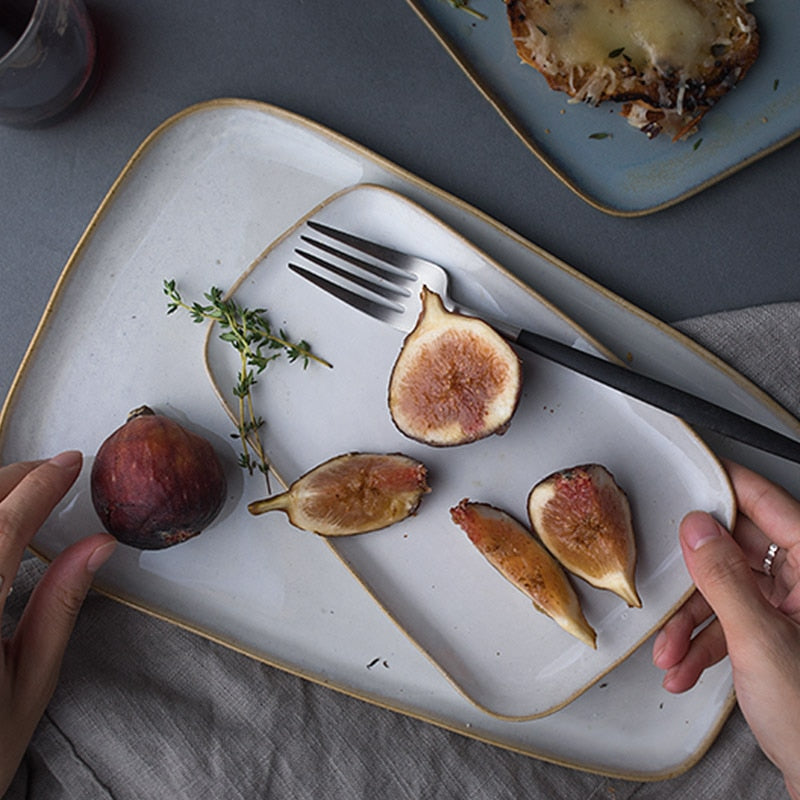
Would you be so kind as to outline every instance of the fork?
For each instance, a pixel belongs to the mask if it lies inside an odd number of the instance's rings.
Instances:
[[[537,333],[495,320],[453,302],[448,293],[448,275],[444,268],[432,262],[362,238],[309,219],[306,225],[324,239],[301,234],[299,239],[312,249],[297,247],[294,252],[326,274],[295,263],[288,264],[290,270],[346,304],[405,333],[410,332],[416,324],[420,309],[419,295],[423,285],[440,296],[447,306],[456,311],[483,319],[508,340],[527,350],[628,395],[683,418],[687,423],[711,430],[769,453],[800,464],[800,442],[704,399],[600,357],[595,356]]]

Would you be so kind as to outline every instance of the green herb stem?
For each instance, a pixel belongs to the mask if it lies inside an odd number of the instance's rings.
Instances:
[[[266,308],[248,309],[224,297],[221,289],[213,286],[204,296],[207,304],[184,302],[174,280],[164,280],[163,290],[168,299],[167,313],[171,314],[180,309],[185,310],[194,323],[210,322],[219,324],[221,331],[219,338],[231,344],[240,355],[240,367],[233,393],[237,400],[237,431],[233,436],[241,441],[240,465],[251,474],[257,469],[268,478],[269,464],[259,433],[265,421],[256,414],[251,391],[257,380],[256,376],[263,372],[270,362],[284,355],[291,364],[299,360],[306,369],[311,361],[331,368],[329,362],[313,353],[309,344],[304,339],[293,343],[284,329],[274,333],[265,315]]]
[[[469,6],[469,0],[449,0],[450,4],[455,8],[462,10],[481,20],[486,20],[487,16],[479,12]]]

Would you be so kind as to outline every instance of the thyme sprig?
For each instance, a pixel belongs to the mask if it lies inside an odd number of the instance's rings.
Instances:
[[[487,16],[469,6],[469,0],[449,0],[449,2],[453,7],[464,11],[479,19],[483,20],[487,20]]]
[[[194,323],[214,322],[221,328],[220,340],[230,343],[240,356],[240,366],[233,392],[238,404],[235,437],[242,443],[238,464],[252,475],[257,470],[268,476],[269,464],[259,432],[264,424],[264,419],[255,412],[251,389],[257,384],[257,378],[271,362],[283,356],[291,363],[300,362],[305,370],[312,361],[331,368],[331,363],[313,353],[307,340],[293,342],[284,328],[274,332],[266,316],[266,308],[247,309],[230,298],[225,298],[220,288],[212,287],[204,296],[206,303],[184,301],[176,285],[176,280],[163,281],[163,292],[168,297],[167,314],[171,314],[180,309],[186,311]]]

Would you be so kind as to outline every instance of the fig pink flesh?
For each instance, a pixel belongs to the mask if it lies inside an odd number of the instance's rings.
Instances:
[[[624,493],[607,470],[599,464],[590,464],[559,471],[538,484],[532,491],[529,500],[529,512],[533,526],[551,553],[569,570],[599,588],[605,588],[618,594],[632,607],[641,607],[641,602],[634,585],[636,550],[629,503]]]
[[[565,630],[592,647],[596,647],[596,635],[582,613],[577,595],[564,572],[546,550],[524,526],[508,514],[487,504],[463,500],[450,511],[453,521],[465,531],[469,539],[492,565],[509,581],[532,600],[535,608],[550,617]]]
[[[423,495],[429,491],[426,468],[421,463],[401,454],[378,454],[352,453],[336,457],[316,467],[293,483],[287,491],[269,498],[250,503],[248,508],[252,514],[259,514],[274,510],[284,510],[293,524],[302,529],[329,536],[351,535],[380,529],[400,521],[415,512]]]

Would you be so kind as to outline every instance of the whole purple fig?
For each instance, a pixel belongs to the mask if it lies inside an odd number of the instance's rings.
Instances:
[[[140,549],[161,549],[181,542],[200,533],[217,517],[225,501],[227,486],[223,468],[211,444],[204,438],[187,430],[171,418],[155,413],[145,405],[130,412],[125,423],[104,441],[97,452],[91,473],[91,494],[94,507],[106,529],[121,542]]]

